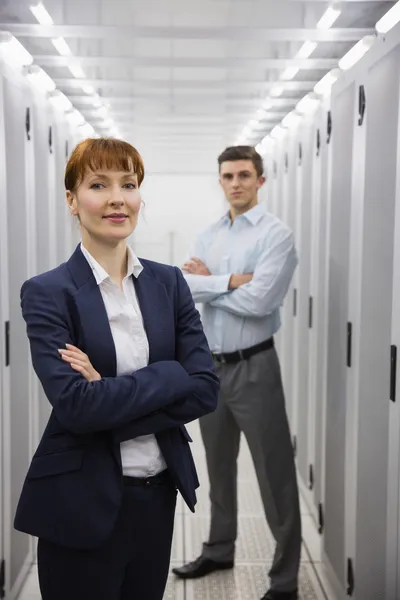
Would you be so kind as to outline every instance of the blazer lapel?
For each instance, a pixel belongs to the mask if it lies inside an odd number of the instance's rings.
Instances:
[[[143,319],[145,330],[148,338],[149,346],[149,364],[165,358],[162,354],[163,348],[163,340],[168,333],[166,327],[167,321],[165,313],[165,308],[168,304],[168,296],[165,287],[150,275],[145,267],[138,277],[133,277],[135,289]]]
[[[102,377],[116,377],[116,358],[115,347],[106,310],[100,290],[95,279],[91,268],[78,246],[75,252],[68,262],[68,266],[78,288],[75,297],[75,301],[83,333],[85,349],[94,368],[99,372]]]

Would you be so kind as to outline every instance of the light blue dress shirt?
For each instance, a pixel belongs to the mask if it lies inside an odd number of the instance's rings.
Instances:
[[[197,257],[205,263],[212,275],[208,276],[184,274],[196,303],[203,303],[202,321],[211,351],[218,353],[245,349],[266,340],[275,334],[280,328],[280,311],[298,261],[291,230],[276,217],[267,211],[262,204],[258,205],[231,221],[229,213],[207,229],[197,238],[189,257]],[[232,274],[244,274],[253,273],[252,281],[234,290],[228,290],[229,281]]]

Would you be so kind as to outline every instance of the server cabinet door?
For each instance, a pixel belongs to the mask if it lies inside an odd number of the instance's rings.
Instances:
[[[9,415],[10,447],[10,477],[5,489],[10,505],[10,517],[11,524],[30,460],[32,448],[32,416],[31,362],[25,324],[22,318],[20,306],[20,291],[22,283],[32,275],[29,264],[31,231],[29,227],[32,222],[32,197],[33,183],[30,179],[31,171],[28,163],[32,150],[29,146],[32,142],[33,134],[31,127],[32,108],[28,103],[26,90],[19,87],[9,79],[4,80],[5,133],[7,181],[8,279],[10,330],[10,407]],[[31,541],[28,536],[11,529],[10,576],[11,595],[18,588],[32,560]]]
[[[359,304],[359,328],[353,333],[359,337],[359,356],[353,370],[358,368],[355,399],[357,405],[356,420],[356,469],[354,473],[357,487],[356,512],[355,599],[360,600],[370,597],[384,597],[386,570],[388,455],[390,376],[390,356],[392,313],[392,290],[395,202],[396,196],[397,138],[399,107],[400,45],[378,61],[369,70],[365,84],[366,110],[366,150],[365,181],[363,197],[363,211],[357,210],[362,228],[362,253],[359,264],[353,263],[360,273],[360,285],[357,297]]]
[[[355,97],[355,86],[351,85],[333,94],[331,108],[333,125],[331,145],[332,158],[332,183],[328,214],[329,256],[329,268],[328,291],[329,298],[327,348],[326,415],[325,498],[324,560],[331,578],[331,581],[338,593],[342,593],[345,583],[345,444],[346,414],[346,391],[347,369],[346,362],[347,332],[346,328],[349,278],[348,268],[349,256],[351,190],[353,128],[353,117]]]
[[[295,279],[297,290],[297,308],[298,312],[295,323],[293,344],[294,358],[293,396],[296,408],[297,457],[299,473],[303,482],[307,487],[309,479],[308,434],[308,414],[309,409],[308,396],[308,372],[309,320],[309,281],[310,259],[311,211],[310,194],[312,166],[312,124],[307,120],[299,129],[297,149],[296,230],[296,241],[300,258]]]
[[[292,432],[295,432],[293,398],[293,344],[294,324],[296,316],[296,290],[294,280],[289,287],[287,296],[284,302],[282,313],[281,349],[280,354],[283,383],[285,392],[286,406],[287,413]],[[294,231],[295,243],[297,238],[295,229],[296,225],[295,221],[296,213],[296,172],[297,168],[296,157],[297,144],[296,143],[295,132],[290,132],[284,152],[283,163],[282,192],[282,220]]]

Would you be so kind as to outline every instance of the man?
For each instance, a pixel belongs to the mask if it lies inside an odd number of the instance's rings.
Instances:
[[[276,552],[270,573],[271,587],[261,600],[296,600],[301,546],[301,527],[298,492],[293,452],[287,418],[278,358],[274,346],[273,338],[280,326],[280,310],[297,263],[292,232],[278,219],[258,204],[258,191],[265,182],[262,157],[251,146],[228,147],[219,158],[220,182],[230,206],[229,213],[205,231],[197,240],[192,257],[182,268],[196,302],[204,303],[202,317],[204,329],[213,354],[221,384],[218,408],[215,412],[200,419],[200,427],[205,449],[210,484],[211,524],[209,539],[203,546],[202,554],[196,561],[172,570],[179,577],[185,579],[202,577],[214,571],[233,568],[237,530],[237,460],[241,431],[245,435],[252,455],[267,520],[276,542]]]

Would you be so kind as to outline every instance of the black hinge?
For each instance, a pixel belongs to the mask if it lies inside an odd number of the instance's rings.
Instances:
[[[297,454],[297,438],[294,434],[293,438],[292,443],[294,455],[296,458]]]
[[[297,289],[294,289],[293,292],[293,316],[296,317],[297,315]]]
[[[68,140],[66,140],[65,145],[65,157],[68,158],[69,156],[69,147]]]
[[[355,586],[354,577],[354,572],[352,559],[348,559],[347,564],[347,594],[348,596],[352,596],[354,591]]]
[[[309,328],[311,329],[313,325],[313,297],[310,296],[309,299]]]
[[[397,346],[393,345],[391,347],[391,355],[390,378],[390,399],[392,402],[396,402],[396,388],[397,366]]]
[[[319,503],[318,508],[318,518],[319,516],[318,530],[319,534],[322,534],[324,530],[324,518],[323,507],[322,503]]]
[[[4,598],[5,596],[5,561],[6,560],[2,559],[0,565],[0,598]]]
[[[31,137],[30,135],[31,125],[30,109],[28,106],[26,109],[25,126],[27,138],[28,141],[30,141]]]
[[[6,321],[8,322],[5,322],[5,365],[6,367],[10,365],[10,321]]]
[[[366,106],[366,102],[365,89],[364,85],[360,85],[359,88],[359,112],[358,125],[360,126],[363,124]]]
[[[273,177],[275,178],[277,177],[277,173],[278,169],[277,166],[277,162],[275,159],[273,162]]]
[[[52,155],[53,149],[53,145],[52,126],[49,126],[48,138],[49,150]]]
[[[320,156],[321,140],[320,130],[318,127],[317,132],[316,143],[317,151],[316,156],[318,157]]]
[[[299,143],[298,148],[298,161],[299,167],[302,163],[303,152],[302,149],[302,145],[303,144]]]
[[[347,366],[351,368],[352,358],[352,323],[348,322],[347,325]]]
[[[286,151],[284,157],[284,161],[285,173],[289,172],[288,171],[289,165],[289,159],[288,154]]]
[[[311,491],[314,487],[314,476],[313,465],[309,465],[309,488]]]
[[[327,116],[327,144],[329,144],[331,139],[332,129],[332,118],[331,111],[328,111]]]

